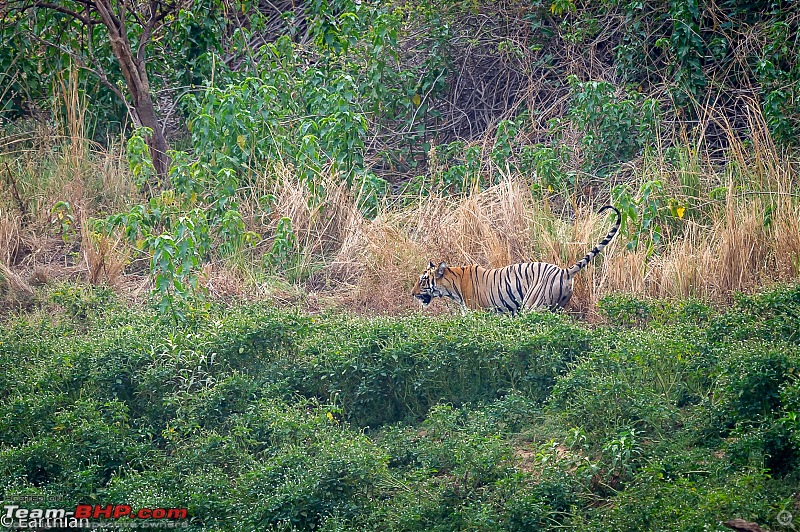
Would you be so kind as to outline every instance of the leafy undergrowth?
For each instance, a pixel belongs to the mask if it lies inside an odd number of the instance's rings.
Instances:
[[[127,504],[133,507],[186,508],[194,530],[530,530],[560,528],[587,530],[726,530],[720,522],[738,517],[778,531],[786,512],[798,514],[796,488],[800,483],[800,285],[738,298],[730,309],[716,310],[699,301],[667,302],[608,296],[600,305],[609,325],[591,328],[564,315],[533,314],[518,318],[481,314],[453,317],[368,318],[334,314],[310,315],[258,305],[218,308],[179,327],[158,320],[154,311],[127,308],[106,291],[63,287],[45,295],[49,308],[9,319],[0,330],[0,497],[9,502],[27,495],[55,495],[70,503]]]

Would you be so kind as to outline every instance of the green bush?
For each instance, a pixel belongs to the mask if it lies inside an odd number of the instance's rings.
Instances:
[[[21,494],[58,494],[71,503],[120,501],[141,507],[189,507],[191,530],[248,530],[268,528],[307,530],[530,530],[563,527],[593,530],[697,529],[735,516],[775,527],[778,511],[789,506],[800,472],[799,383],[800,352],[794,342],[792,317],[800,310],[796,286],[740,298],[731,310],[715,311],[700,302],[640,301],[620,295],[603,303],[611,323],[590,329],[561,314],[537,313],[516,318],[479,313],[456,317],[371,318],[326,314],[313,316],[256,305],[212,307],[195,321],[175,324],[160,319],[154,309],[133,310],[115,302],[84,306],[87,321],[79,323],[63,311],[62,300],[36,313],[17,316],[0,328],[0,494],[7,501]],[[82,302],[102,296],[83,287],[74,294]],[[636,317],[625,323],[630,308]]]
[[[693,339],[697,332],[695,328],[682,326],[665,327],[650,331],[625,331],[611,332],[598,337],[592,353],[573,365],[568,373],[559,378],[547,407],[565,419],[569,425],[583,427],[600,441],[632,426],[648,435],[663,435],[672,431],[679,417],[679,408],[685,404],[699,401],[707,391],[708,382],[702,376],[703,363],[699,344]]]
[[[287,378],[293,388],[308,396],[341,405],[346,417],[358,426],[373,426],[400,420],[425,416],[430,407],[441,402],[459,404],[494,400],[503,393],[515,390],[536,401],[544,402],[558,375],[565,371],[568,363],[588,349],[587,333],[561,317],[536,313],[517,319],[478,313],[466,317],[435,320],[420,317],[385,320],[327,319],[315,338],[303,346]]]

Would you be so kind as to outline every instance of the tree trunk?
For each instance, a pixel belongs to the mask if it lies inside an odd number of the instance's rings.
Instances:
[[[103,23],[109,32],[113,52],[119,64],[132,100],[133,119],[136,125],[150,128],[154,133],[146,139],[158,181],[158,187],[167,188],[167,176],[169,165],[167,154],[169,147],[160,124],[151,94],[143,51],[145,47],[140,43],[139,53],[134,55],[125,27],[126,7],[124,2],[117,3],[118,11],[111,6],[113,0],[96,0],[95,5]],[[148,39],[150,28],[144,28],[142,39]]]
[[[158,177],[160,187],[168,187],[167,176],[170,162],[167,156],[168,144],[162,130],[160,121],[156,113],[152,99],[148,91],[146,97],[142,97],[137,104],[134,104],[137,115],[142,126],[147,127],[153,130],[153,135],[145,139],[148,145],[155,171]]]

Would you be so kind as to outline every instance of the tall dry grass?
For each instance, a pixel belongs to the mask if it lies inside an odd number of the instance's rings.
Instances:
[[[735,291],[753,291],[766,284],[796,280],[800,272],[800,188],[797,181],[797,159],[773,146],[762,120],[752,117],[752,133],[746,141],[731,134],[726,165],[702,150],[702,138],[685,151],[686,156],[678,165],[659,153],[643,165],[630,184],[634,190],[645,181],[659,180],[663,186],[660,211],[665,219],[670,217],[667,203],[670,199],[689,206],[693,215],[681,220],[674,216],[664,224],[661,241],[650,250],[643,244],[628,250],[629,240],[621,234],[576,279],[571,309],[593,318],[600,297],[622,291],[642,296],[678,298],[698,297],[726,303]],[[594,214],[600,204],[576,202],[559,210],[531,192],[529,177],[510,177],[490,189],[461,196],[422,196],[399,208],[386,205],[372,221],[359,215],[355,198],[334,182],[325,184],[334,194],[314,212],[308,209],[305,191],[287,174],[276,192],[280,215],[289,217],[298,231],[302,249],[311,249],[307,260],[317,260],[325,281],[310,288],[332,290],[337,300],[350,308],[385,313],[401,313],[418,307],[409,294],[416,279],[429,260],[457,265],[476,264],[492,268],[523,261],[544,261],[568,267],[584,256],[607,232],[614,218]],[[449,312],[453,310],[446,301],[433,305],[432,312]],[[716,199],[722,189],[724,199]]]
[[[121,151],[115,146],[103,147],[90,139],[85,120],[89,103],[75,69],[68,69],[56,76],[52,108],[49,116],[22,120],[5,126],[0,132],[0,262],[14,271],[18,279],[69,279],[82,278],[90,282],[115,284],[122,274],[126,257],[124,246],[117,240],[98,238],[87,230],[87,218],[106,213],[117,212],[140,200],[128,171]],[[58,209],[69,214],[74,221],[65,231],[54,215],[53,209],[60,201],[69,204],[69,211],[62,204]]]
[[[485,267],[497,267],[515,262],[544,261],[567,267],[575,263],[606,234],[614,218],[596,215],[594,205],[581,208],[573,216],[549,211],[530,192],[525,179],[515,178],[483,192],[456,199],[437,197],[420,199],[414,206],[399,210],[387,209],[372,221],[348,214],[349,226],[342,243],[326,270],[343,302],[353,308],[390,313],[404,312],[417,306],[408,293],[429,260],[457,265],[479,264]],[[571,308],[582,314],[592,314],[600,297],[624,291],[642,296],[679,298],[698,297],[724,302],[736,291],[751,291],[766,284],[797,279],[800,262],[800,206],[794,197],[778,199],[772,222],[765,226],[763,199],[732,195],[715,209],[709,224],[685,220],[679,233],[675,233],[649,257],[645,248],[626,250],[627,239],[620,235],[576,279]],[[439,302],[433,309],[447,310],[448,302]]]
[[[418,308],[408,293],[428,261],[496,267],[523,261],[543,261],[571,266],[604,236],[614,219],[594,213],[602,203],[572,198],[561,207],[531,193],[531,176],[508,176],[496,186],[460,196],[433,195],[410,198],[400,205],[385,203],[373,219],[367,219],[358,211],[359,197],[336,175],[321,179],[327,195],[323,203],[309,202],[307,189],[289,167],[278,166],[263,176],[239,198],[240,211],[248,229],[266,237],[257,247],[205,268],[203,275],[220,294],[273,297],[266,281],[278,273],[295,285],[292,301],[316,293],[332,304],[370,313],[402,313]],[[591,318],[599,298],[620,291],[652,297],[700,297],[724,302],[737,290],[750,291],[769,283],[793,280],[800,274],[800,193],[797,156],[776,148],[755,106],[751,112],[749,137],[744,141],[730,130],[726,165],[703,150],[703,138],[689,141],[678,164],[659,151],[624,174],[633,191],[643,182],[656,180],[663,184],[664,195],[690,207],[691,216],[665,224],[661,241],[651,252],[644,246],[628,249],[629,241],[621,235],[577,277],[571,308]],[[44,264],[60,262],[90,282],[116,284],[125,291],[124,273],[127,256],[121,240],[95,238],[85,222],[90,216],[122,210],[143,200],[135,190],[119,148],[103,149],[88,141],[83,123],[87,103],[69,72],[62,78],[60,99],[65,110],[52,127],[38,122],[26,130],[0,139],[0,173],[11,173],[11,178],[0,179],[0,264],[17,269],[15,282]],[[297,244],[291,272],[270,270],[261,259],[269,251],[279,219],[290,218]],[[53,229],[51,210],[58,201],[69,201],[75,216],[75,232],[65,245]],[[436,302],[430,312],[452,312],[447,302]],[[268,210],[258,198],[275,197]],[[68,265],[67,257],[76,253],[81,260]]]

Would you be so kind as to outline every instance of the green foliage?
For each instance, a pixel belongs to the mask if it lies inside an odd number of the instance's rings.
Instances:
[[[564,371],[566,364],[586,351],[588,338],[579,328],[547,315],[533,314],[518,320],[479,314],[460,321],[460,330],[454,321],[447,325],[447,334],[435,333],[433,327],[441,327],[425,319],[415,318],[400,322],[373,320],[361,323],[356,320],[329,320],[317,338],[303,350],[285,375],[301,393],[341,405],[346,418],[359,425],[372,426],[422,416],[434,405],[443,401],[457,404],[493,400],[501,392],[517,390],[538,401],[546,398],[558,374]]]
[[[733,310],[714,313],[697,302],[675,303],[617,298],[605,303],[608,313],[643,308],[642,316],[626,328],[604,325],[588,331],[561,315],[537,314],[517,318],[480,314],[458,317],[365,318],[343,315],[306,315],[261,305],[213,308],[187,323],[161,321],[152,309],[131,309],[114,300],[109,290],[63,288],[53,291],[47,312],[15,317],[0,329],[0,489],[7,501],[21,494],[59,494],[68,504],[120,500],[138,507],[188,507],[192,530],[253,530],[273,527],[306,530],[525,530],[561,527],[594,530],[700,529],[726,515],[776,528],[778,513],[792,503],[800,462],[798,353],[783,317],[798,313],[797,286],[741,298]]]
[[[539,144],[523,147],[520,154],[521,164],[521,171],[534,174],[537,178],[533,185],[535,191],[542,195],[547,192],[564,191],[574,180],[564,169],[569,161],[570,149],[565,145],[547,146]]]
[[[698,325],[708,323],[714,313],[704,302],[694,299],[689,299],[673,301],[665,300],[653,300],[641,299],[631,294],[619,293],[603,297],[598,303],[598,309],[601,315],[613,326],[629,327],[646,327],[655,324],[665,325],[670,324],[693,324]]]
[[[145,140],[146,137],[150,137],[153,133],[152,129],[146,127],[142,127],[135,130],[129,138],[126,147],[126,156],[134,182],[140,189],[147,184],[155,173],[152,160],[148,146]]]
[[[571,105],[568,116],[583,134],[581,145],[586,150],[585,159],[590,169],[606,174],[614,164],[629,160],[639,153],[645,146],[653,143],[657,131],[659,114],[658,103],[635,92],[629,91],[621,99],[617,96],[615,88],[609,83],[597,81],[580,82],[577,77],[573,76],[568,79],[572,91]]]
[[[192,161],[186,153],[172,151],[170,155],[172,160],[169,172],[171,188],[151,198],[147,205],[135,205],[127,212],[112,214],[105,219],[95,221],[96,230],[109,234],[119,229],[137,249],[149,255],[151,272],[154,282],[152,291],[162,315],[181,321],[204,309],[203,287],[199,285],[199,271],[201,265],[213,251],[224,256],[234,255],[255,242],[259,235],[247,230],[239,212],[235,197],[237,186],[236,172],[225,166],[212,173],[210,167],[200,161]],[[133,175],[140,178],[137,183],[142,187],[152,174],[152,163],[147,145],[142,138],[147,132],[144,128],[134,132],[129,141],[127,154]],[[212,242],[218,245],[212,248]]]
[[[202,308],[202,288],[198,282],[199,267],[203,258],[208,254],[211,247],[209,221],[205,211],[195,206],[194,202],[182,195],[168,192],[151,199],[148,206],[140,205],[133,207],[129,212],[116,214],[95,222],[97,230],[109,234],[118,229],[140,250],[150,255],[150,268],[154,282],[152,292],[162,316],[181,321]]]
[[[88,320],[90,316],[108,304],[113,300],[113,293],[107,288],[98,288],[90,290],[83,287],[77,286],[63,285],[52,291],[49,295],[49,301],[58,305],[64,309],[67,315],[80,322]]]
[[[646,249],[648,259],[658,247],[665,233],[680,228],[687,211],[686,205],[666,192],[661,181],[651,180],[643,183],[636,194],[632,193],[629,184],[616,185],[611,192],[614,204],[620,211],[622,218],[620,232],[628,238],[627,248],[632,250],[642,246]]]
[[[463,141],[455,141],[444,145],[432,147],[428,153],[429,159],[429,176],[416,176],[406,187],[406,194],[423,195],[437,192],[466,193],[476,188],[480,188],[483,183],[481,155],[480,147],[474,146],[467,147]]]
[[[681,404],[698,402],[707,391],[708,381],[701,376],[703,364],[697,343],[692,337],[697,334],[693,328],[678,327],[671,330],[669,335],[636,330],[625,333],[618,333],[604,339],[600,352],[584,358],[566,375],[558,380],[551,398],[551,406],[561,411],[570,425],[583,427],[595,442],[603,441],[631,428],[648,436],[661,436],[669,432],[675,424]]]
[[[264,258],[265,262],[270,265],[277,268],[285,268],[290,265],[295,256],[297,243],[291,224],[291,220],[286,217],[282,217],[278,222],[272,246],[269,252]]]
[[[705,48],[699,25],[701,15],[699,5],[696,0],[671,0],[669,4],[669,10],[673,25],[673,30],[670,40],[670,46],[675,59],[673,79],[676,86],[675,95],[680,105],[686,107],[690,99],[698,101],[701,91],[706,84],[706,80],[702,64]]]
[[[774,502],[786,496],[785,492],[775,491],[768,476],[762,471],[746,471],[737,475],[727,475],[712,458],[698,456],[695,464],[684,464],[676,479],[666,479],[658,461],[654,461],[652,470],[637,485],[627,489],[614,499],[618,502],[614,506],[591,512],[590,518],[579,525],[582,530],[600,531],[612,529],[621,531],[660,530],[666,527],[678,530],[707,530],[721,520],[720,516],[742,518],[762,524],[774,524],[779,511]],[[714,530],[726,530],[719,525]]]
[[[208,246],[208,228],[202,212],[196,210],[188,215],[180,217],[171,224],[171,231],[156,235],[150,235],[145,242],[146,248],[152,252],[150,269],[154,276],[154,293],[159,298],[158,307],[162,314],[170,313],[174,318],[182,320],[186,318],[185,312],[200,293],[197,273],[201,257]]]
[[[797,33],[786,20],[786,15],[780,10],[773,10],[774,18],[766,24],[767,44],[757,60],[755,71],[762,84],[762,104],[766,121],[777,141],[796,145],[800,125],[792,117],[798,114],[797,81],[800,77],[800,62],[797,58],[798,44],[790,35]]]
[[[63,201],[59,201],[52,207],[51,212],[52,218],[51,223],[56,229],[64,243],[66,244],[76,235],[75,226],[75,220],[72,207],[69,202]]]
[[[0,27],[0,68],[4,74],[0,94],[0,112],[6,120],[28,115],[35,109],[54,110],[61,105],[52,98],[62,90],[61,82],[65,71],[70,71],[92,103],[85,110],[86,124],[103,126],[88,129],[94,138],[103,142],[110,142],[122,131],[130,102],[121,101],[119,94],[126,94],[124,76],[113,52],[111,39],[105,26],[77,1],[65,0],[52,5],[38,6],[9,5],[3,14],[4,23]],[[144,27],[145,13],[138,13],[139,6],[122,12],[122,27],[126,32],[125,39],[132,43],[134,53],[146,63],[151,91],[156,94],[166,88],[192,86],[211,74],[213,53],[222,51],[223,42],[220,37],[226,33],[229,20],[222,6],[214,0],[204,0],[193,5],[191,9],[176,10],[173,16],[165,17],[148,30]],[[155,38],[141,42],[146,32],[156,29]],[[235,11],[242,11],[243,3],[228,6]],[[88,28],[79,19],[91,18],[93,22]]]
[[[321,174],[331,172],[341,175],[351,186],[360,188],[367,211],[374,211],[374,198],[382,194],[386,185],[364,165],[364,148],[367,135],[367,111],[379,119],[393,120],[400,116],[413,117],[427,103],[421,102],[416,110],[406,96],[416,90],[414,72],[396,71],[388,66],[397,56],[397,26],[401,12],[391,12],[379,5],[359,6],[348,2],[332,4],[323,2],[312,5],[309,12],[311,38],[318,48],[310,52],[285,35],[259,50],[260,63],[257,76],[225,72],[227,84],[222,88],[209,85],[200,95],[189,98],[188,106],[193,117],[189,124],[196,157],[212,171],[230,167],[243,185],[256,173],[272,170],[277,161],[292,168],[309,191],[309,202],[318,202],[324,195]]]

